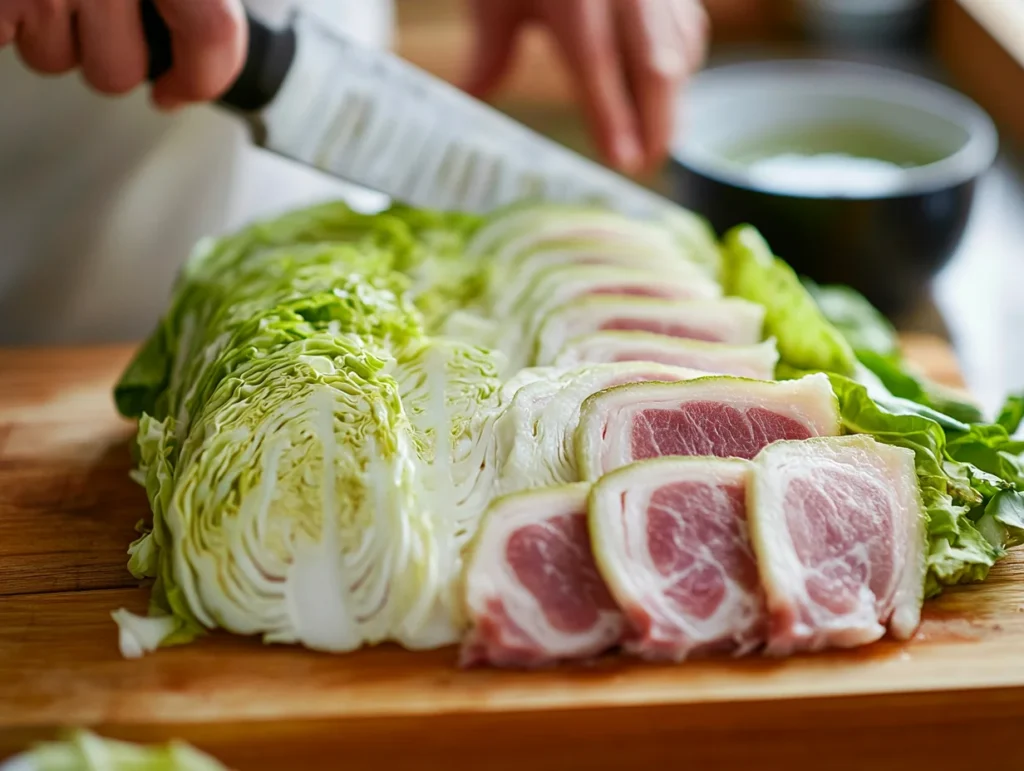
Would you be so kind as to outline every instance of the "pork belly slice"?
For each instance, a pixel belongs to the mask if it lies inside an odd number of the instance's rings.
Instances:
[[[887,625],[895,638],[908,639],[919,624],[926,567],[926,517],[916,476],[913,451],[880,443],[867,436],[846,436],[772,444],[757,457],[748,502],[752,537],[770,617],[767,653],[783,656],[798,651],[863,645],[883,637]]]
[[[549,315],[561,306],[584,297],[618,296],[680,301],[719,298],[722,293],[721,287],[710,278],[685,278],[656,271],[608,266],[564,266],[549,269],[506,311],[493,310],[491,316],[497,319],[507,319],[508,323],[496,347],[507,355],[510,372],[532,365],[536,359],[536,343],[540,329]]]
[[[672,455],[752,458],[774,441],[839,434],[840,424],[838,404],[827,376],[818,372],[792,381],[760,381],[733,377],[711,376],[675,383],[632,384],[606,390],[589,397],[582,406],[575,441],[581,480],[591,481],[635,461]]]
[[[682,339],[646,332],[600,332],[571,341],[554,360],[554,366],[577,366],[584,363],[608,363],[628,361],[647,361],[690,368],[716,374],[723,374],[765,380],[773,379],[778,359],[778,352],[774,338],[752,345],[734,345]]]
[[[765,311],[763,306],[738,298],[727,297],[718,299],[679,301],[634,297],[589,296],[562,304],[550,312],[544,319],[536,337],[536,361],[552,361],[570,341],[598,332],[646,332],[678,338],[745,345],[754,344],[761,340]]]
[[[507,316],[517,304],[536,293],[538,285],[554,270],[604,268],[614,268],[631,272],[641,271],[654,273],[687,284],[690,288],[687,296],[717,296],[722,293],[715,290],[715,281],[708,275],[706,268],[688,261],[677,253],[669,258],[660,253],[639,249],[635,246],[594,243],[566,243],[527,253],[502,270],[495,264],[488,282],[487,302],[493,316],[500,318]],[[661,296],[645,290],[644,295]]]
[[[523,492],[499,498],[489,507],[474,541],[464,574],[465,604],[471,626],[461,649],[461,665],[488,664],[505,667],[537,667],[565,660],[591,658],[619,644],[626,623],[597,570],[592,553],[587,522],[588,484],[577,484]]]
[[[637,251],[660,253],[668,260],[679,256],[682,245],[672,232],[659,224],[626,216],[616,212],[593,207],[556,204],[547,201],[538,204],[522,205],[492,214],[486,224],[477,231],[466,245],[465,259],[487,258],[500,268],[512,262],[528,251],[550,244],[569,241],[630,247]]]
[[[752,468],[750,461],[737,459],[676,457],[643,461],[612,472],[596,483],[591,493],[589,519],[594,554],[601,573],[619,607],[623,609],[630,627],[624,643],[626,650],[647,659],[681,661],[690,656],[720,652],[747,653],[763,642],[767,618],[758,572],[747,530],[746,507],[747,486]]]

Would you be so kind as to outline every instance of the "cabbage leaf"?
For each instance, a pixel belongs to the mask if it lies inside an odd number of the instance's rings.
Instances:
[[[173,740],[163,745],[141,745],[103,737],[86,730],[66,731],[59,739],[40,742],[27,751],[10,759],[1,768],[22,771],[137,771],[141,769],[148,771],[227,771],[227,767],[212,757],[179,740]]]

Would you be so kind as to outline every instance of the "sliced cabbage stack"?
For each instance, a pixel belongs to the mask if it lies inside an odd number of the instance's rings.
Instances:
[[[774,378],[778,356],[774,339],[753,345],[739,346],[673,338],[644,332],[603,332],[579,338],[569,343],[553,362],[554,366],[569,367],[589,363],[607,363],[627,361],[648,361],[695,369],[711,373],[732,375],[754,379],[770,380]]]
[[[536,362],[550,362],[575,341],[590,335],[605,332],[643,332],[673,338],[744,345],[755,344],[761,340],[764,311],[762,306],[736,298],[678,302],[634,297],[592,296],[564,304],[550,312],[541,324],[534,343],[534,357]]]
[[[444,605],[444,579],[451,550],[442,521],[423,501],[421,461],[414,430],[404,409],[396,381],[383,372],[384,364],[337,337],[319,335],[287,345],[220,383],[195,418],[176,463],[162,520],[152,536],[159,545],[156,570],[171,612],[191,625],[261,635],[266,642],[299,642],[312,648],[341,652],[386,639],[397,639],[412,647],[450,642],[458,636]]]
[[[502,666],[533,667],[568,659],[586,658],[600,654],[618,643],[624,628],[623,618],[599,575],[591,550],[587,522],[588,484],[577,484],[524,492],[499,498],[489,509],[473,543],[465,574],[465,600],[472,627],[463,643],[461,659],[464,666],[486,663]]]
[[[763,643],[767,617],[756,562],[748,535],[746,507],[747,487],[752,468],[748,460],[713,458],[662,458],[636,463],[605,475],[592,489],[589,511],[589,521],[594,552],[600,571],[630,624],[625,649],[646,658],[679,661],[694,655],[725,652],[743,655]]]
[[[543,203],[515,205],[497,212],[473,235],[466,247],[466,258],[487,261],[497,284],[511,276],[533,252],[543,249],[555,251],[566,245],[576,245],[581,252],[593,248],[594,253],[604,250],[619,249],[637,254],[637,265],[641,259],[660,264],[684,260],[701,265],[709,276],[716,278],[721,268],[721,256],[714,233],[702,219],[686,211],[660,222],[636,220],[598,207]]]
[[[713,237],[700,220],[682,215],[670,222],[635,221],[599,208],[516,206],[492,217],[475,235],[467,247],[467,256],[480,262],[483,290],[478,300],[449,319],[444,333],[497,348],[509,357],[508,372],[512,373],[524,367],[550,364],[562,344],[538,357],[537,337],[548,316],[583,298],[604,297],[611,299],[649,298],[670,307],[680,302],[718,300],[724,292],[717,279],[720,271],[720,254]],[[671,329],[673,323],[651,318],[651,323]]]
[[[926,519],[916,477],[912,451],[882,444],[862,435],[777,443],[765,449],[755,461],[756,472],[750,497],[751,530],[771,618],[768,653],[784,656],[798,650],[859,646],[881,638],[888,628],[896,638],[905,639],[912,635],[919,622],[926,567]]]
[[[790,381],[757,381],[740,378],[708,376],[677,383],[639,383],[610,388],[585,400],[576,435],[580,479],[591,481],[635,461],[672,455],[752,458],[763,448],[774,441],[840,434],[838,403],[826,375],[817,374]]]

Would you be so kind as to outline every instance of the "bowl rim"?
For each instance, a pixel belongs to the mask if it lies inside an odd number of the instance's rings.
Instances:
[[[954,122],[967,132],[967,140],[959,149],[931,163],[904,169],[900,182],[879,191],[853,191],[841,194],[831,191],[820,194],[767,184],[752,179],[742,166],[723,162],[715,152],[694,150],[683,128],[671,139],[670,156],[679,164],[710,179],[752,191],[797,198],[844,200],[874,200],[924,194],[952,188],[978,178],[995,162],[999,149],[998,131],[991,117],[975,102],[961,93],[936,81],[893,67],[849,61],[811,58],[807,59],[763,59],[729,63],[710,67],[697,74],[690,82],[690,87],[715,88],[717,80],[727,84],[749,76],[754,72],[761,77],[772,74],[816,85],[830,80],[836,85],[835,75],[845,76],[847,88],[859,78],[862,90],[857,97],[874,99],[881,103],[891,103],[897,94],[899,102]],[[679,110],[691,109],[683,92]]]

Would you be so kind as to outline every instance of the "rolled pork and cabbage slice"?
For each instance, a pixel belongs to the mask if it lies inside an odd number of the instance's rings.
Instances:
[[[655,222],[635,219],[603,208],[545,202],[546,203],[513,205],[493,214],[465,245],[466,259],[486,259],[496,270],[503,271],[526,253],[540,247],[570,240],[628,248],[647,253],[660,255],[666,260],[678,259],[685,248],[702,260],[708,252],[717,251],[714,234],[690,223],[685,227],[664,227]],[[701,235],[706,236],[707,244],[702,241]]]
[[[587,524],[588,484],[576,484],[519,493],[497,499],[490,507],[472,544],[464,576],[466,614],[472,625],[462,645],[461,662],[464,666],[487,664],[510,667],[535,667],[563,660],[594,657],[619,643],[625,622],[594,564]]]
[[[505,311],[494,312],[491,317],[500,321],[503,330],[496,347],[509,357],[509,367],[512,372],[529,365],[535,360],[535,343],[541,327],[548,315],[565,304],[584,297],[603,296],[643,297],[677,301],[717,299],[722,295],[722,287],[710,279],[692,276],[666,275],[661,271],[604,266],[588,267],[570,266],[549,269],[542,274],[526,295],[518,298],[514,305]]]
[[[751,345],[733,345],[682,339],[644,332],[600,332],[571,341],[558,355],[553,362],[537,362],[541,366],[552,363],[556,366],[570,367],[588,363],[606,363],[628,361],[648,361],[690,368],[716,374],[722,374],[764,380],[773,380],[778,359],[778,353],[774,339]]]
[[[668,256],[663,250],[652,250],[633,244],[578,239],[543,244],[520,254],[501,265],[492,264],[486,272],[486,286],[481,304],[493,315],[502,315],[508,312],[520,298],[528,294],[531,288],[546,271],[555,267],[574,266],[578,267],[599,266],[627,268],[658,271],[682,277],[695,276],[700,282],[709,279],[706,267],[690,262],[680,251]]]
[[[556,262],[536,262],[506,277],[489,279],[494,303],[488,307],[488,314],[494,318],[521,315],[539,301],[549,297],[556,298],[550,305],[560,305],[578,296],[601,295],[638,296],[672,300],[713,299],[723,296],[720,285],[706,275],[702,268],[680,258],[660,264],[650,264],[636,258],[604,262],[582,253],[578,262],[563,258]]]
[[[581,406],[587,398],[605,389],[625,384],[655,381],[668,383],[701,377],[705,374],[695,370],[647,362],[621,362],[623,363],[590,365],[566,370],[555,368],[532,368],[523,371],[503,387],[501,415],[493,423],[494,450],[487,455],[494,458],[495,470],[491,494],[496,496],[532,488],[556,486],[580,481],[575,441]]]
[[[754,460],[755,472],[748,501],[752,537],[770,617],[767,653],[782,656],[798,651],[864,645],[883,637],[887,628],[897,639],[908,639],[919,624],[926,569],[926,517],[917,481],[914,451],[877,442],[872,437],[858,435],[782,442],[769,446]]]
[[[544,318],[534,340],[533,360],[538,362],[555,360],[570,342],[592,334],[604,332],[645,332],[677,338],[751,346],[761,341],[765,310],[763,306],[732,297],[707,300],[673,301],[637,297],[589,296],[559,305]]]
[[[746,497],[753,466],[748,461],[737,459],[675,457],[641,461],[605,475],[592,488],[589,509],[589,523],[594,554],[601,574],[631,627],[625,638],[625,650],[648,659],[680,661],[695,655],[725,652],[743,655],[763,643],[767,617],[758,571],[747,529]]]
[[[827,376],[820,373],[789,381],[759,381],[740,378],[712,376],[675,383],[639,383],[607,389],[587,399],[582,408],[575,441],[581,480],[591,481],[635,461],[671,455],[753,458],[761,449],[775,441],[838,434],[841,428],[838,403]]]

